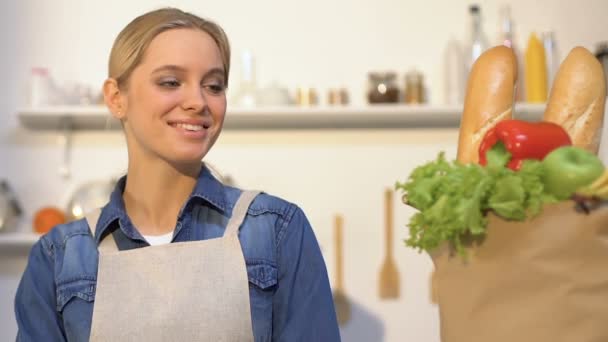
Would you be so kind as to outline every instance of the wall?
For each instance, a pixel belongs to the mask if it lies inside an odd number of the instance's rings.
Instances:
[[[27,40],[30,53],[25,58],[29,65],[46,65],[61,81],[82,81],[98,86],[105,78],[107,58],[113,38],[128,21],[144,11],[164,5],[176,5],[214,19],[223,25],[230,37],[235,55],[233,81],[239,81],[238,55],[246,48],[252,49],[257,59],[258,78],[261,86],[275,80],[293,89],[299,85],[308,85],[324,91],[329,87],[343,85],[348,87],[356,101],[362,101],[367,72],[373,69],[393,69],[401,74],[412,67],[419,68],[426,76],[433,102],[442,100],[442,53],[448,38],[466,39],[468,33],[467,6],[471,1],[455,0],[405,1],[391,0],[369,1],[274,1],[266,0],[253,2],[239,1],[90,1],[86,2],[63,0],[50,2],[26,0],[28,31],[33,33]],[[498,8],[504,3],[511,3],[518,47],[523,47],[531,31],[555,30],[559,46],[564,53],[577,44],[593,49],[595,42],[606,39],[607,24],[604,15],[608,4],[603,0],[569,1],[540,0],[533,3],[523,0],[493,1],[478,1],[483,11],[485,32],[493,43],[498,43]],[[26,75],[27,69],[19,71]]]
[[[293,90],[299,85],[316,87],[323,95],[328,87],[347,86],[354,103],[363,103],[367,71],[374,69],[392,69],[402,73],[415,66],[425,74],[432,102],[440,104],[442,97],[442,53],[448,37],[465,38],[468,1],[405,1],[387,0],[365,1],[214,1],[91,1],[61,0],[51,1],[30,1],[0,3],[0,37],[3,49],[0,66],[5,82],[0,93],[0,113],[3,119],[0,128],[0,177],[9,179],[26,206],[25,230],[35,209],[48,204],[65,206],[74,187],[85,180],[109,177],[121,173],[127,165],[122,136],[115,132],[81,132],[75,135],[72,162],[73,178],[63,180],[58,173],[62,155],[57,134],[30,132],[17,125],[16,108],[23,103],[29,69],[34,66],[48,66],[58,82],[78,81],[97,86],[104,80],[108,53],[114,37],[127,22],[144,11],[163,5],[174,5],[213,18],[224,26],[232,41],[235,67],[231,79],[233,88],[237,87],[239,78],[238,54],[246,48],[252,48],[257,60],[258,81],[261,86],[277,81]],[[400,271],[402,296],[398,301],[384,302],[377,299],[377,277],[383,258],[382,190],[397,180],[403,180],[414,167],[444,150],[454,157],[456,137],[455,130],[389,130],[385,131],[264,132],[226,131],[208,158],[222,170],[234,176],[239,185],[264,189],[300,204],[308,214],[323,249],[329,271],[333,277],[332,214],[339,212],[345,214],[345,275],[347,295],[355,301],[356,314],[343,331],[345,341],[438,341],[436,308],[428,303],[428,280],[431,264],[426,256],[405,248],[401,242],[406,236],[405,224],[412,211],[395,202],[395,257]],[[535,1],[511,0],[518,42],[523,42],[531,30],[554,29],[562,53],[579,44],[593,50],[595,42],[608,39],[608,26],[605,19],[608,7],[607,1]],[[0,340],[13,339],[15,328],[12,313],[12,298],[25,258],[0,260]],[[498,26],[495,22],[501,1],[479,1],[485,16],[485,32],[495,41]]]
[[[16,2],[3,0],[0,4],[0,44],[2,53],[0,53],[0,74],[3,80],[0,87],[0,178],[13,180],[18,173],[18,164],[25,165],[19,155],[23,148],[8,142],[10,133],[17,125],[15,112],[20,94],[20,78],[19,73],[27,68],[23,62],[24,50],[25,45],[21,35],[22,31],[17,28],[26,27],[22,20],[26,16],[24,7]],[[18,280],[27,260],[23,256],[7,255],[0,253],[0,309],[0,340],[14,340],[15,332],[15,326],[12,307],[14,295]]]

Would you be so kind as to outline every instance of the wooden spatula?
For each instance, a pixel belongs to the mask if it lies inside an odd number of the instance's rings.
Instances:
[[[342,325],[350,320],[351,312],[350,304],[344,291],[343,276],[343,219],[341,215],[336,215],[334,218],[335,251],[336,267],[336,272],[335,285],[333,295],[334,303],[339,324]]]
[[[393,191],[388,188],[385,191],[385,248],[386,252],[384,261],[379,276],[379,297],[383,299],[394,299],[399,297],[399,290],[400,288],[398,271],[393,256]]]

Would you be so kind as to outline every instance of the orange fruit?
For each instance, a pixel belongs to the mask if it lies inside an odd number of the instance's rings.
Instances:
[[[63,211],[55,207],[45,207],[40,209],[35,213],[34,218],[33,226],[35,232],[42,234],[46,233],[52,229],[56,225],[66,223],[66,216]]]

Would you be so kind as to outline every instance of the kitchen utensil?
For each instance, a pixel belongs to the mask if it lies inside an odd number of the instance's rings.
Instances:
[[[113,180],[98,180],[85,183],[79,186],[73,193],[68,205],[67,214],[69,220],[74,220],[82,218],[82,217],[92,210],[103,207],[109,200],[112,192],[115,186],[116,180],[112,179]]]
[[[335,287],[333,293],[334,303],[339,324],[342,325],[349,321],[351,316],[351,307],[348,299],[345,294],[343,282],[343,217],[337,214],[334,218],[335,250],[336,270]]]
[[[21,218],[22,214],[22,209],[19,203],[16,198],[15,193],[9,185],[7,181],[1,180],[0,183],[0,232],[16,231],[17,227],[17,221]]]
[[[379,277],[379,295],[381,299],[394,299],[399,297],[400,284],[399,283],[399,275],[393,255],[393,192],[390,188],[385,189],[385,244],[386,252],[384,262],[381,269]]]

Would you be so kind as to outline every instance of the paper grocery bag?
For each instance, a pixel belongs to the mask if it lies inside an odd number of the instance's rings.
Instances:
[[[588,214],[578,209],[572,200],[544,206],[542,214],[525,222],[504,221],[491,213],[485,239],[467,243],[465,259],[446,244],[433,252],[432,256],[435,266],[442,341],[447,342],[546,342],[608,342],[608,204],[595,208]]]

